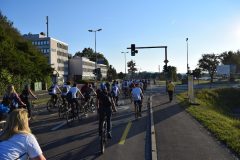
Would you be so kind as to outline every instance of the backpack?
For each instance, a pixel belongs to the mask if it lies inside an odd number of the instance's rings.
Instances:
[[[16,95],[12,95],[8,96],[9,95],[4,95],[2,103],[4,106],[8,106],[10,108],[18,108],[18,98],[17,100]]]
[[[108,94],[103,92],[102,90],[99,94],[100,105],[101,103],[103,107],[110,107],[112,104],[110,98]]]

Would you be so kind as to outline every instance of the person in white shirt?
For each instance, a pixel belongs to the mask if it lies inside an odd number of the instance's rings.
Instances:
[[[142,116],[141,114],[142,102],[143,98],[143,94],[141,88],[140,88],[138,83],[137,83],[133,85],[135,86],[134,87],[131,92],[133,101],[134,102],[134,106],[136,109],[136,105],[138,102],[139,108],[139,112],[140,114],[139,113],[140,118]],[[136,110],[135,111],[136,113]]]
[[[74,85],[70,88],[69,92],[72,94],[72,98],[70,104],[71,102],[71,107],[75,106],[72,104],[75,103],[78,110],[79,108],[79,104],[78,99],[79,95],[83,98],[85,97],[83,95],[77,86],[77,85],[75,82]],[[72,108],[72,111],[74,115],[74,108]]]
[[[28,111],[25,109],[14,109],[10,114],[8,118],[6,126],[3,132],[0,136],[0,159],[3,160],[16,160],[14,159],[22,160],[26,160],[29,158],[32,160],[46,160],[40,147],[35,137],[31,132],[28,122]]]
[[[63,102],[64,105],[66,102],[66,98],[67,94],[69,91],[71,87],[70,84],[69,80],[67,83],[66,81],[66,85],[65,83],[62,88],[62,93],[61,95]]]
[[[51,95],[51,99],[53,100],[54,104],[55,105],[57,101],[58,97],[57,95],[58,93],[62,93],[56,81],[49,89],[48,92],[49,90],[49,95]]]
[[[113,83],[112,86],[111,94],[115,102],[116,106],[118,106],[118,103],[120,91],[118,85],[115,83]]]

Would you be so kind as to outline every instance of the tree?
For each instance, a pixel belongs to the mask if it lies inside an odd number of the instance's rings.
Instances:
[[[168,76],[168,79],[171,79],[173,81],[177,81],[177,71],[176,67],[172,66],[167,66],[167,68],[168,74],[167,72]]]
[[[240,52],[239,50],[236,52],[230,51],[221,53],[219,57],[220,57],[220,60],[222,64],[227,65],[236,65],[237,69],[237,72],[240,72]]]
[[[199,79],[201,76],[201,69],[199,68],[195,68],[193,71],[193,76],[197,78],[198,82],[199,85]]]
[[[117,73],[115,68],[111,65],[110,65],[107,72],[107,79],[108,81],[112,81],[113,79],[117,79]]]
[[[121,72],[117,74],[117,77],[120,79],[124,79],[124,78],[126,75],[122,72]]]
[[[136,64],[136,63],[132,61],[134,60],[132,60],[128,62],[127,61],[127,66],[129,69],[128,70],[129,74],[130,72],[132,77],[133,75],[137,70],[136,66],[135,68]]]
[[[13,23],[8,20],[6,16],[4,16],[0,11],[0,73],[4,73],[6,75],[10,75],[7,77],[13,77],[8,81],[5,79],[0,79],[0,83],[4,86],[9,85],[6,83],[11,83],[19,86],[17,89],[21,88],[21,84],[33,82],[38,81],[44,81],[49,78],[52,72],[51,66],[48,63],[48,59],[34,46],[33,46],[31,42],[23,38],[20,33],[17,29],[13,27]],[[6,88],[0,88],[0,91],[4,91]]]
[[[85,57],[90,59],[91,61],[96,62],[96,55],[94,51],[92,50],[94,49],[88,48],[84,48],[81,53],[80,51],[76,52],[74,56]],[[103,64],[107,65],[108,66],[109,66],[109,62],[108,61],[104,56],[103,54],[99,53],[97,53],[97,58],[98,60],[102,59],[103,60]]]
[[[198,64],[199,68],[203,70],[203,71],[207,71],[209,74],[211,79],[210,80],[211,84],[213,81],[213,77],[216,71],[216,69],[220,62],[219,61],[219,57],[217,56],[213,53],[214,54],[203,54],[201,59],[199,60]]]

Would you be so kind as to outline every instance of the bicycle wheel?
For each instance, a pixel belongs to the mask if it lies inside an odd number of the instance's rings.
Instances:
[[[100,149],[102,155],[105,151],[105,147],[107,142],[107,126],[106,119],[104,119],[103,123],[102,132],[100,140]]]
[[[53,101],[50,99],[47,103],[47,110],[50,112],[52,112],[52,110],[54,106]]]
[[[95,113],[96,107],[94,104],[93,99],[91,99],[90,104],[90,110],[93,114],[94,111]]]
[[[72,121],[73,121],[73,119],[72,110],[70,106],[66,111],[65,114],[66,121],[68,126],[70,126]]]
[[[135,106],[135,119],[138,119],[139,113],[139,106],[138,101]]]

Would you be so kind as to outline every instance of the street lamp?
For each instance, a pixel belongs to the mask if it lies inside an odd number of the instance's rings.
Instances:
[[[120,53],[124,53],[125,57],[125,77],[126,75],[126,53],[129,53],[127,52],[122,52]]]
[[[189,73],[189,69],[188,58],[188,38],[186,38],[187,46],[187,75]]]
[[[94,32],[95,34],[95,52],[96,56],[95,69],[97,69],[97,58],[96,45],[96,32],[101,31],[103,29],[99,29],[95,30],[87,30],[90,32]]]

